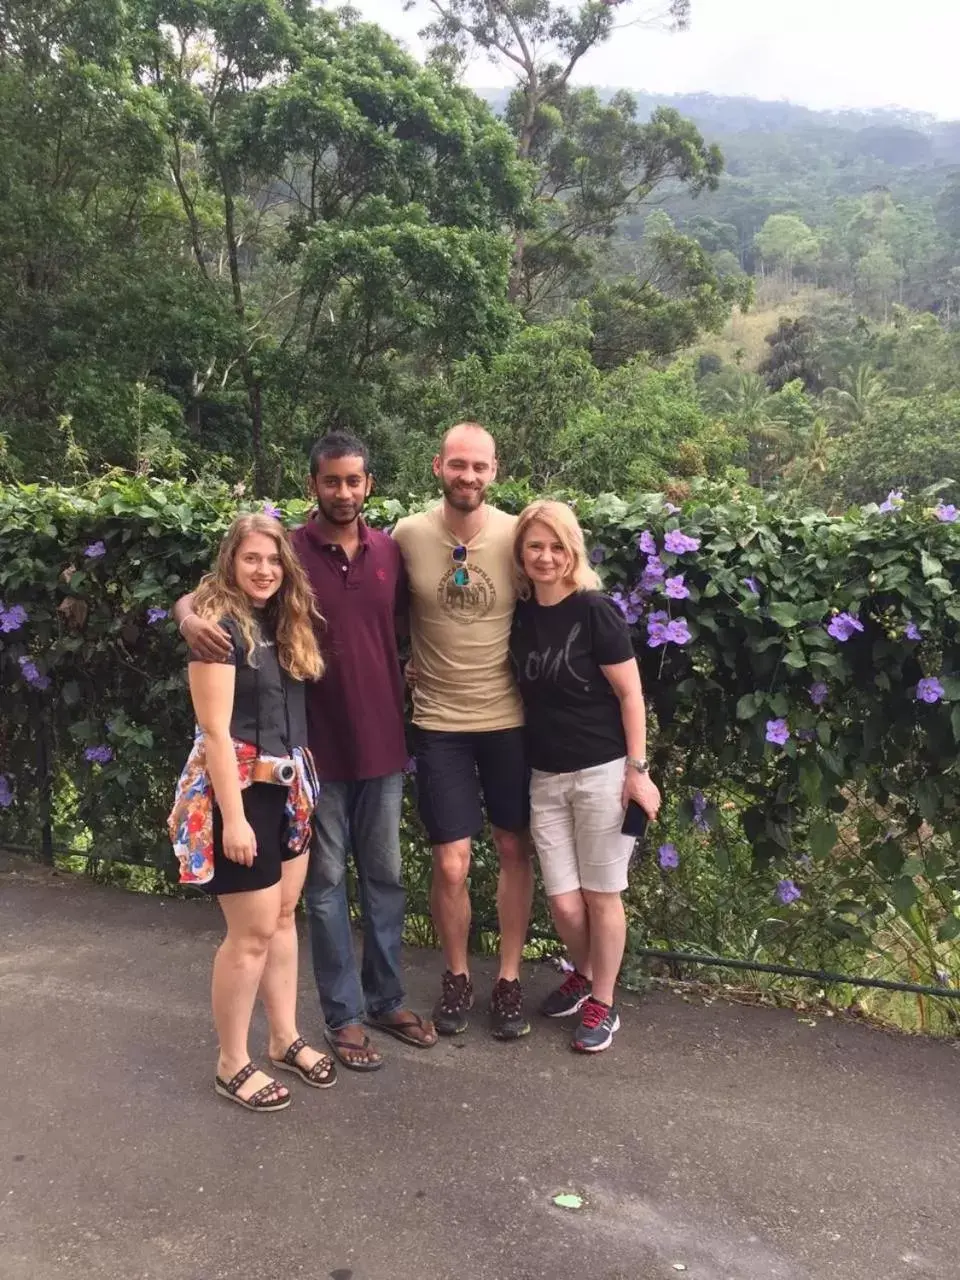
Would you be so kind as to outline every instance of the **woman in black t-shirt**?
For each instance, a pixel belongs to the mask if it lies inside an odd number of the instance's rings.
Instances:
[[[211,663],[190,652],[188,672],[199,737],[180,782],[171,827],[185,882],[199,884],[218,897],[228,930],[214,960],[212,998],[219,1045],[215,1091],[249,1109],[270,1112],[290,1105],[289,1090],[252,1064],[247,1045],[254,1003],[259,992],[269,1024],[269,1055],[275,1067],[296,1073],[308,1085],[323,1088],[336,1083],[335,1065],[303,1040],[296,1025],[297,939],[294,915],[306,874],[317,785],[306,737],[305,682],[323,674],[314,628],[317,617],[310,587],[280,523],[258,513],[237,518],[223,539],[214,570],[202,580],[192,600],[194,613],[220,623],[232,640],[232,655],[223,663]]]
[[[613,991],[625,948],[626,922],[621,899],[635,838],[621,834],[627,802],[635,801],[651,820],[656,817],[661,798],[647,771],[645,710],[638,666],[627,626],[616,607],[598,589],[600,581],[587,562],[582,532],[571,510],[559,502],[535,502],[521,514],[513,548],[519,590],[510,643],[511,660],[524,704],[531,765],[531,829],[554,922],[576,968],[540,1010],[551,1018],[581,1013],[571,1046],[578,1051],[597,1052],[608,1047],[619,1025]]]

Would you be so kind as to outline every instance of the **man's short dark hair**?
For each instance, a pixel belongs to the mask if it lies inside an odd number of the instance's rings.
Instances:
[[[311,477],[315,479],[319,471],[321,462],[325,459],[339,459],[345,457],[361,457],[365,475],[370,473],[369,451],[364,443],[356,437],[344,432],[331,432],[319,440],[312,448],[309,461]]]

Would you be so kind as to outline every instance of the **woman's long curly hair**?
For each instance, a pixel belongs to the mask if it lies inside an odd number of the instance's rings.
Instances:
[[[283,574],[280,587],[267,603],[264,612],[275,633],[278,662],[296,680],[318,679],[325,669],[317,642],[315,627],[322,624],[307,577],[292,548],[289,535],[278,521],[264,514],[256,513],[237,516],[222,540],[213,569],[201,579],[194,598],[194,611],[202,617],[218,621],[228,616],[237,624],[244,643],[247,664],[255,665],[257,623],[250,600],[237,584],[235,562],[240,546],[249,535],[262,534],[271,538],[277,546]]]

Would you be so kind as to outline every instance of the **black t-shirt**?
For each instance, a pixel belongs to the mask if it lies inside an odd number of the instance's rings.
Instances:
[[[307,746],[305,683],[293,679],[279,664],[272,628],[264,617],[259,620],[260,639],[257,645],[256,667],[250,666],[246,659],[246,651],[239,627],[232,618],[222,618],[219,623],[228,633],[233,643],[232,653],[225,661],[236,667],[234,702],[230,728],[231,736],[235,739],[256,745],[259,707],[259,747],[261,754],[281,757],[289,755],[293,747]],[[191,661],[203,661],[192,650],[189,656]]]
[[[635,657],[628,626],[614,604],[599,591],[579,591],[553,606],[541,606],[531,599],[517,602],[510,640],[511,661],[524,705],[532,767],[547,772],[571,772],[596,766],[627,755],[619,701],[600,667],[625,662]]]

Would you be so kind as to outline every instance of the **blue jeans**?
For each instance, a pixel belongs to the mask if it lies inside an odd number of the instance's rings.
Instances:
[[[405,900],[401,877],[400,827],[403,781],[401,773],[364,781],[323,783],[316,811],[318,834],[317,847],[311,857],[306,886],[306,904],[314,973],[326,1025],[333,1031],[362,1021],[365,1013],[376,1018],[404,1007],[405,994],[401,974],[401,950]],[[347,857],[352,850],[357,872],[363,937],[362,965],[358,975],[348,906],[346,879]]]

